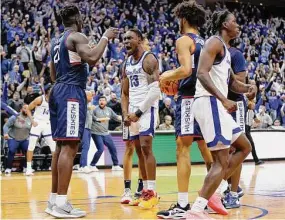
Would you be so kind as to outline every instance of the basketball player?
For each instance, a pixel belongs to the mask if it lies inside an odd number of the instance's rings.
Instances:
[[[123,126],[123,140],[125,141],[126,147],[123,161],[124,175],[124,192],[121,199],[121,203],[136,206],[139,204],[139,199],[142,193],[143,188],[146,189],[146,179],[144,182],[142,179],[141,173],[139,168],[139,176],[137,189],[134,195],[134,200],[132,199],[131,188],[131,181],[132,163],[132,159],[135,147],[135,144],[133,140],[129,140],[129,127],[127,127]],[[150,51],[149,40],[146,38],[143,39],[143,43],[142,45],[145,51]],[[121,74],[124,69],[125,67],[125,62],[123,62],[121,66]],[[142,154],[140,145],[139,143],[137,144],[138,148],[139,154]],[[138,139],[137,142],[139,141]]]
[[[143,181],[146,181],[147,189],[142,192],[141,199],[139,206],[145,209],[153,208],[158,203],[159,199],[157,193],[155,192],[156,166],[156,161],[152,149],[152,141],[157,121],[157,116],[158,100],[160,95],[160,91],[158,81],[160,71],[158,61],[152,53],[145,51],[142,45],[143,41],[142,33],[136,29],[131,29],[124,35],[124,41],[128,56],[123,73],[122,104],[122,109],[125,126],[129,126],[130,136],[130,140],[135,140],[136,149],[139,159],[139,165]]]
[[[207,205],[217,212],[226,215],[227,213],[221,203],[220,193],[226,181],[243,161],[251,151],[251,146],[245,135],[229,113],[236,111],[236,102],[227,99],[228,91],[229,87],[233,92],[240,93],[249,93],[249,97],[254,97],[256,93],[256,87],[251,85],[244,84],[236,79],[233,73],[231,73],[231,58],[228,49],[230,39],[236,38],[239,34],[239,26],[234,15],[226,10],[213,13],[212,23],[215,35],[208,40],[204,46],[199,60],[195,99],[193,106],[194,116],[200,126],[205,141],[213,156],[213,164],[205,179],[203,187],[199,192],[199,196],[196,200],[191,209],[186,212],[186,219],[210,219],[203,211]],[[230,145],[234,146],[236,151],[230,158],[229,155]]]
[[[74,209],[67,199],[67,194],[72,172],[74,158],[78,150],[79,143],[81,139],[84,130],[87,107],[86,95],[84,90],[86,86],[88,70],[87,63],[94,66],[101,57],[108,43],[108,40],[114,38],[118,33],[117,29],[111,28],[106,31],[96,47],[90,49],[87,37],[81,31],[83,22],[79,10],[76,6],[70,5],[64,7],[60,13],[65,28],[63,35],[57,40],[53,42],[51,50],[51,78],[56,82],[51,92],[49,101],[52,136],[57,145],[52,162],[52,191],[46,212],[58,218],[74,218],[86,216],[86,212],[79,209]]]
[[[191,174],[191,167],[189,151],[193,141],[196,140],[207,166],[208,171],[211,165],[212,160],[210,152],[207,148],[205,141],[201,137],[197,122],[194,121],[194,117],[192,111],[192,105],[194,101],[196,79],[196,75],[200,53],[204,44],[204,40],[199,35],[198,27],[201,27],[205,21],[205,11],[202,6],[198,5],[195,1],[186,1],[177,5],[174,12],[180,21],[180,31],[182,35],[176,42],[176,49],[180,66],[179,68],[165,72],[160,77],[160,84],[172,80],[179,80],[178,97],[176,111],[176,118],[175,125],[177,150],[176,148],[177,160],[177,171],[178,193],[178,201],[176,205],[172,205],[169,210],[157,212],[157,216],[160,218],[186,218],[186,211],[190,209],[188,198],[189,179]]]
[[[51,132],[50,117],[49,107],[48,102],[50,94],[51,86],[52,85],[47,85],[44,89],[45,94],[37,98],[29,104],[28,109],[29,115],[35,108],[35,111],[33,115],[33,121],[32,123],[33,125],[30,132],[29,143],[27,155],[27,166],[26,175],[28,176],[33,175],[33,171],[31,165],[34,150],[39,137],[41,136],[44,138],[52,153],[52,156],[55,150],[56,143],[53,141]]]
[[[231,177],[228,181],[229,183],[228,190],[224,194],[225,197],[223,201],[224,205],[227,209],[236,208],[240,208],[239,197],[243,196],[243,192],[239,185],[240,178],[242,167],[242,163],[235,171]],[[237,80],[244,83],[246,82],[245,59],[241,51],[234,47],[229,47],[228,49],[230,53],[231,57],[231,67],[233,71]],[[247,104],[244,95],[235,93],[229,90],[228,95],[228,99],[237,102],[237,111],[230,113],[239,126],[245,134],[245,119]]]

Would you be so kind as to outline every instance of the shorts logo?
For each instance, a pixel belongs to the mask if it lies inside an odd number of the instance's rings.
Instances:
[[[181,105],[181,133],[182,135],[189,134],[193,134],[194,130],[194,118],[192,113],[191,115],[191,110],[192,104],[194,99],[183,99]]]
[[[245,114],[244,103],[242,101],[238,101],[237,104],[236,120],[237,123],[243,132],[245,132]]]
[[[79,127],[79,103],[75,101],[68,101],[67,104],[67,126],[66,137],[78,137]]]

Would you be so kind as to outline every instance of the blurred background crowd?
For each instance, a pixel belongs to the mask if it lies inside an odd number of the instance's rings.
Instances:
[[[142,0],[136,4],[130,0],[117,1],[109,0],[102,1],[98,0],[83,0],[81,1],[74,1],[79,7],[83,16],[84,24],[83,32],[88,36],[91,45],[95,45],[108,27],[112,26],[120,28],[120,34],[118,38],[109,43],[102,59],[94,66],[90,66],[87,86],[87,90],[94,92],[93,104],[97,106],[99,97],[103,95],[107,98],[108,104],[117,114],[121,114],[120,99],[121,86],[120,81],[120,65],[124,61],[126,54],[123,43],[123,35],[129,28],[136,27],[141,30],[148,39],[151,51],[156,55],[159,60],[161,72],[172,69],[178,65],[175,50],[175,41],[179,36],[178,23],[172,12],[175,4],[167,1]],[[1,10],[1,96],[2,102],[19,112],[24,102],[28,104],[42,93],[43,86],[51,82],[49,66],[50,58],[50,49],[52,40],[60,37],[64,29],[58,12],[68,1],[56,0],[37,0],[31,1],[9,0],[3,0]],[[207,7],[207,15],[209,19],[213,11],[227,8],[234,13],[241,28],[241,36],[235,41],[236,47],[242,51],[246,59],[247,75],[248,81],[257,85],[258,89],[254,110],[259,119],[259,123],[253,123],[253,127],[260,128],[282,128],[285,124],[285,91],[284,87],[285,79],[284,73],[285,67],[285,24],[284,17],[278,17],[268,12],[265,7],[239,3],[224,4],[216,3],[213,8]],[[172,130],[175,119],[175,101],[177,97],[168,97],[162,93],[159,110],[160,130]],[[200,30],[202,36],[207,38],[212,34],[206,26]],[[7,111],[1,110],[2,117],[1,128],[9,116]],[[120,124],[111,121],[110,130],[120,129]]]

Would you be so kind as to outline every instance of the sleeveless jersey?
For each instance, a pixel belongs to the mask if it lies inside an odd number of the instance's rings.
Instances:
[[[146,55],[150,53],[145,51],[139,60],[135,64],[132,56],[128,57],[125,64],[125,71],[129,81],[129,104],[132,106],[139,107],[145,99],[149,90],[148,88],[147,75],[148,73],[145,72],[143,68],[143,62]],[[153,107],[158,107],[158,101],[156,101],[153,105]]]
[[[230,76],[231,61],[231,57],[226,45],[222,39],[218,36],[212,36],[217,38],[223,43],[224,51],[224,56],[220,61],[214,62],[214,63],[209,73],[211,78],[215,85],[226,98],[228,94],[228,88]],[[208,92],[202,85],[199,80],[197,80],[195,97],[208,96],[214,96]]]
[[[51,54],[52,59],[55,65],[56,71],[56,83],[62,83],[72,85],[79,86],[85,89],[87,81],[88,71],[88,65],[82,61],[79,55],[75,52],[68,50],[66,43],[68,37],[73,31],[65,31],[61,37],[52,43]]]
[[[34,115],[33,115],[35,119],[39,120],[37,121],[42,121],[46,122],[50,120],[49,105],[45,98],[45,95],[42,95],[42,101],[41,105],[37,106],[35,109]]]
[[[202,49],[204,45],[204,39],[202,38],[198,35],[191,33],[187,33],[187,37],[188,35],[193,41],[195,46],[195,50],[194,51],[191,55],[192,63],[192,72],[191,76],[181,80],[179,80],[179,84],[178,95],[187,96],[194,96],[195,94],[195,89],[197,78],[197,71],[199,60],[200,54]]]
[[[245,59],[244,56],[240,50],[236,48],[232,47],[228,49],[230,50],[229,51],[231,56],[231,67],[234,73],[235,74],[246,71],[245,63]],[[236,101],[242,101],[244,98],[243,94],[239,94],[235,93],[230,90],[229,90],[228,94],[228,98],[231,100]]]

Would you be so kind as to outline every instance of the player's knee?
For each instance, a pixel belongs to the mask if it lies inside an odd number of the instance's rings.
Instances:
[[[152,150],[150,146],[146,145],[142,146],[142,154],[146,157],[150,156],[151,154],[152,156]]]
[[[133,155],[134,151],[134,146],[130,145],[128,145],[130,146],[126,145],[125,155],[131,157]]]
[[[179,145],[178,143],[176,150],[176,156],[177,160],[181,158],[189,158],[189,147],[183,145]]]

